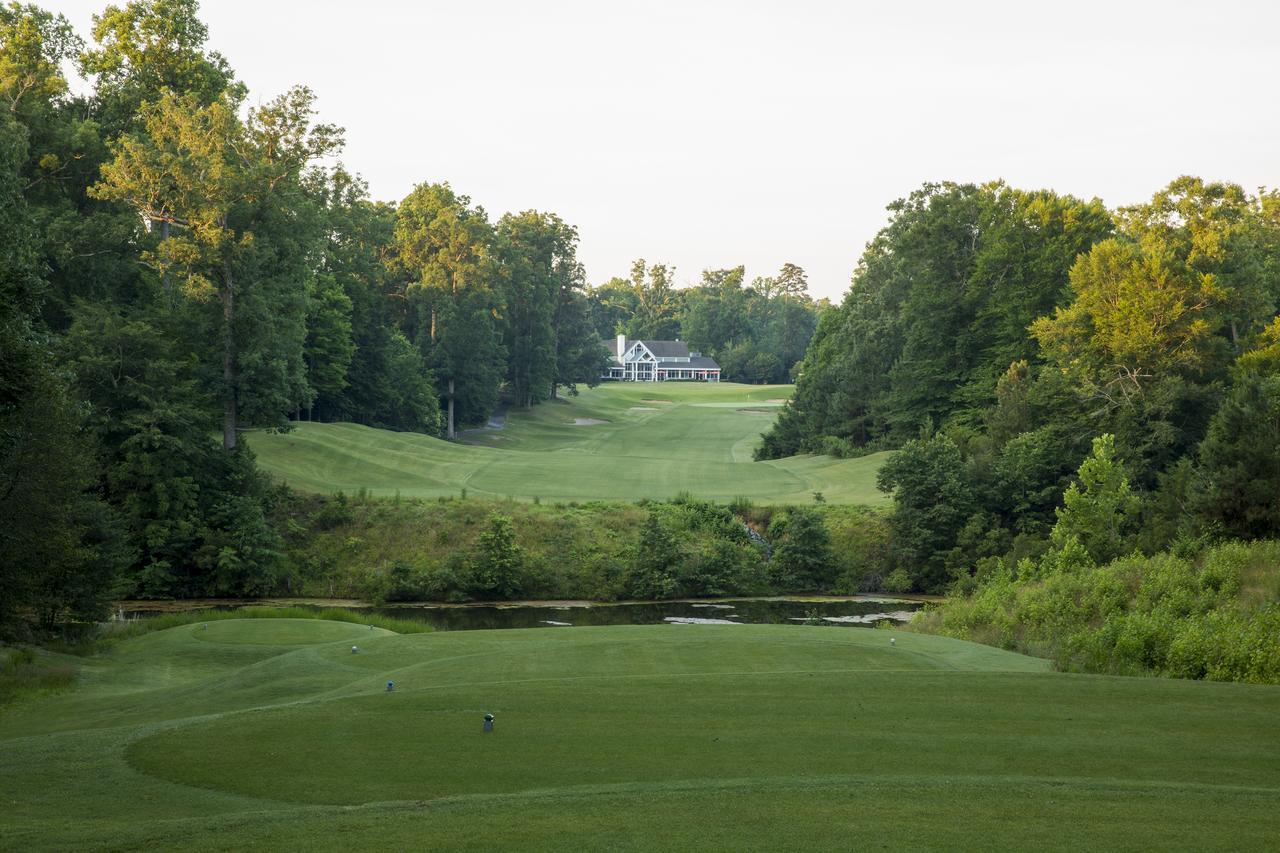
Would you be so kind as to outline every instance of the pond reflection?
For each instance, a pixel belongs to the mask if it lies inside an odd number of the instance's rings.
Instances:
[[[371,609],[383,615],[422,620],[442,631],[515,628],[562,628],[588,626],[675,623],[702,624],[814,624],[869,627],[881,621],[896,623],[907,622],[922,603],[917,601],[876,597],[852,598],[746,599],[707,601],[679,601],[604,603],[441,605],[388,605]]]

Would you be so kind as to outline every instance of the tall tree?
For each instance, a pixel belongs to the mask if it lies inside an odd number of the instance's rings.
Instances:
[[[505,354],[498,328],[503,302],[496,285],[497,274],[493,252],[494,234],[483,208],[472,208],[469,197],[457,195],[447,184],[419,184],[398,207],[395,233],[400,265],[410,277],[405,294],[416,307],[416,339],[436,377],[447,406],[446,437],[455,439],[457,422],[482,422],[496,407],[498,387],[505,373]]]
[[[669,340],[677,337],[679,330],[678,320],[679,298],[673,284],[674,269],[662,264],[649,265],[642,259],[638,259],[632,266],[630,281],[635,300],[635,309],[626,330],[629,337],[662,340]]]
[[[694,350],[706,352],[721,359],[731,345],[746,338],[749,334],[747,305],[750,293],[744,288],[745,267],[740,266],[732,269],[703,270],[701,283],[686,294],[679,332]]]
[[[576,231],[553,214],[527,211],[519,214],[508,214],[498,221],[496,235],[505,293],[505,328],[504,339],[508,361],[507,378],[514,401],[525,409],[545,398],[554,384],[557,372],[556,318],[562,277],[575,263]]]
[[[47,628],[64,618],[99,618],[112,593],[120,555],[113,553],[113,524],[104,506],[91,491],[95,469],[79,406],[69,395],[63,377],[52,367],[53,355],[36,322],[45,289],[40,273],[40,243],[23,194],[22,167],[27,158],[26,129],[8,111],[0,111],[0,518],[0,633],[15,632],[32,614]]]
[[[94,16],[92,35],[98,47],[84,52],[80,60],[82,73],[95,79],[94,114],[111,138],[130,130],[140,129],[145,118],[141,110],[142,104],[155,103],[167,95],[188,96],[201,107],[215,103],[230,88],[233,101],[244,95],[223,55],[204,49],[208,34],[206,25],[198,18],[199,0],[132,0],[122,6],[108,5],[101,14]]]
[[[991,401],[998,378],[1014,360],[1041,361],[1035,342],[1026,335],[1026,325],[1069,299],[1068,274],[1076,257],[1112,231],[1111,218],[1099,201],[1086,202],[1045,191],[1025,192],[997,183],[982,185],[930,184],[890,206],[891,221],[866,248],[842,305],[819,327],[805,355],[789,417],[780,418],[773,432],[793,431],[765,442],[771,453],[792,448],[821,450],[826,436],[853,445],[901,443],[925,427],[950,422],[976,426]]]
[[[610,339],[621,333],[626,333],[628,324],[636,311],[637,297],[630,281],[620,277],[614,277],[604,284],[589,290],[589,296],[592,320],[597,337],[604,339]]]
[[[217,314],[206,312],[199,318],[217,329],[224,450],[236,450],[241,417],[260,423],[276,423],[308,399],[302,353],[305,339],[306,283],[321,235],[318,218],[307,216],[307,197],[302,186],[302,173],[316,159],[334,153],[341,146],[341,131],[331,125],[313,124],[314,96],[306,88],[297,88],[250,112],[246,122],[237,117],[237,102],[227,94],[205,107],[194,96],[165,94],[158,102],[142,106],[142,128],[119,139],[94,191],[97,197],[129,203],[151,222],[167,222],[176,229],[143,256],[163,274],[177,273],[184,293],[198,304],[218,304]]]
[[[1190,504],[1203,523],[1238,538],[1251,539],[1273,538],[1280,534],[1280,317],[1276,317],[1259,338],[1258,346],[1239,357],[1234,369],[1234,385],[1212,419],[1197,452],[1197,488],[1192,492]]]

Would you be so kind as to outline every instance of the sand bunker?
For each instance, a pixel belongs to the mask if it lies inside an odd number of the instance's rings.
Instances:
[[[570,425],[583,426],[607,424],[610,421],[591,418],[575,418]]]
[[[647,403],[670,404],[673,402],[671,400],[659,399],[642,399],[641,402]]]
[[[630,411],[647,412],[658,411],[658,408],[648,407],[642,407],[634,406],[630,407]]]
[[[571,623],[549,620],[541,620],[542,624],[554,626],[570,626],[573,624]]]

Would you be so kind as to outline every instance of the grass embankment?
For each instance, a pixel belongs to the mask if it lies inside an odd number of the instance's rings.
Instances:
[[[73,684],[76,671],[86,656],[105,651],[115,644],[150,633],[193,624],[238,619],[264,619],[315,620],[350,623],[403,634],[424,633],[434,630],[421,621],[330,607],[321,609],[293,606],[246,606],[233,609],[205,609],[180,611],[92,626],[72,641],[64,640],[53,643],[49,649],[30,646],[0,647],[0,707],[21,697],[64,690]]]
[[[107,624],[102,636],[105,640],[116,642],[149,633],[199,623],[240,619],[311,619],[355,624],[367,627],[371,626],[400,634],[424,633],[432,631],[431,627],[419,621],[386,616],[368,611],[359,611],[330,607],[319,608],[295,606],[246,606],[227,610],[209,609],[178,611],[125,621]]]
[[[915,616],[911,629],[972,640],[1053,659],[1060,669],[1121,674],[1153,673],[1183,678],[1280,683],[1280,542],[1226,543],[1189,558],[1166,553],[1122,558],[1104,566],[1078,565],[1041,577],[1026,574],[1036,568],[1029,561],[1018,571],[997,571],[982,579],[970,596],[956,596]]]
[[[683,492],[719,502],[741,497],[760,503],[810,503],[818,491],[831,503],[878,505],[888,501],[875,487],[875,475],[886,453],[853,459],[812,456],[753,463],[751,454],[793,387],[695,383],[610,383],[577,396],[541,404],[528,411],[511,410],[503,429],[470,432],[460,444],[417,434],[399,433],[348,424],[301,423],[289,434],[254,433],[249,440],[261,467],[293,488],[320,494],[365,492],[376,496],[433,497],[462,495],[552,501],[628,501],[669,498]]]
[[[346,623],[276,619],[223,621],[179,627],[128,640],[87,663],[76,690],[17,704],[0,716],[0,830],[12,849],[305,847],[418,849],[827,849],[882,845],[946,849],[1267,849],[1280,831],[1280,688],[1055,674],[1046,662],[948,638],[896,632],[781,626],[665,626],[445,633],[406,636]],[[497,731],[481,734],[481,715],[496,713]]]
[[[289,576],[282,591],[292,595],[373,600],[460,600],[496,597],[468,588],[468,562],[479,556],[479,542],[493,513],[508,517],[521,555],[518,598],[613,600],[646,595],[631,587],[629,575],[639,555],[639,542],[646,520],[655,514],[674,541],[672,595],[759,594],[800,590],[774,588],[767,566],[746,539],[744,521],[765,534],[773,517],[787,508],[739,505],[718,524],[707,524],[696,508],[705,504],[590,502],[582,504],[540,503],[470,498],[435,500],[296,496],[281,508]],[[828,505],[817,507],[831,540],[831,563],[815,589],[828,592],[849,593],[878,590],[888,564],[888,534],[882,511],[860,507]]]

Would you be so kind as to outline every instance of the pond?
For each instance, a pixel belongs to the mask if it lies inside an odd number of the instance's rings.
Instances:
[[[521,602],[454,605],[433,603],[400,603],[359,609],[383,615],[422,621],[441,631],[516,628],[564,628],[581,626],[659,624],[817,624],[848,627],[873,627],[877,622],[904,623],[925,603],[921,600],[875,596],[837,597],[754,598],[608,603],[578,601],[564,602]],[[155,602],[138,601],[121,603],[125,615],[140,615],[210,607],[227,610],[240,604],[223,601],[183,602]],[[326,607],[316,600],[274,599],[255,604]]]

